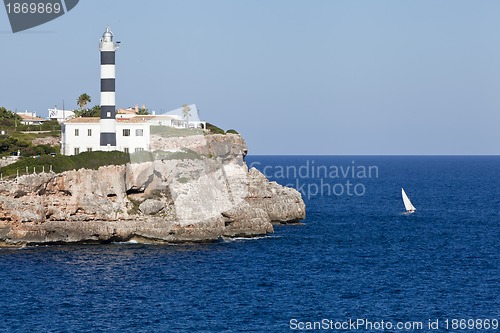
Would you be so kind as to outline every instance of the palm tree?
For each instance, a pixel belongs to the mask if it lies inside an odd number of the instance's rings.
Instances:
[[[183,115],[186,121],[186,128],[189,128],[189,119],[191,108],[186,104],[184,104],[183,107]]]
[[[80,95],[77,100],[77,104],[79,105],[81,111],[82,110],[86,107],[87,104],[91,102],[91,97],[86,93],[84,93]]]

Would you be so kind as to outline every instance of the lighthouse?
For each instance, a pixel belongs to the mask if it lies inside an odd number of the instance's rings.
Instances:
[[[108,26],[100,41],[99,50],[100,48],[101,62],[101,93],[100,130],[100,142],[101,150],[108,151],[116,149],[116,119],[115,96],[115,52],[119,46],[119,42],[113,42],[113,34]]]

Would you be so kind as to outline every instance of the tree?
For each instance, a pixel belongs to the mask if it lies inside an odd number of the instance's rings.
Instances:
[[[184,104],[183,107],[183,114],[184,118],[186,121],[186,128],[189,128],[189,119],[191,108],[186,104]]]
[[[16,126],[18,122],[20,122],[22,119],[19,115],[9,110],[8,110],[4,107],[0,107],[0,126],[4,126],[9,127]]]
[[[75,110],[75,116],[78,117],[100,117],[101,106],[99,105],[97,105],[89,109],[81,110]]]
[[[140,108],[137,113],[137,115],[148,115],[150,114],[148,110],[149,109],[147,109],[143,107],[144,108]]]
[[[77,104],[79,105],[81,111],[82,110],[86,107],[87,104],[91,102],[91,97],[86,93],[84,93],[80,95],[77,100]]]

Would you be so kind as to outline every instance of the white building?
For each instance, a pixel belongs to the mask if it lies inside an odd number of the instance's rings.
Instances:
[[[52,109],[48,109],[48,118],[51,120],[56,120],[60,123],[66,121],[75,117],[75,113],[73,111],[67,110],[60,110],[56,108]]]
[[[152,126],[164,126],[176,128],[185,128],[185,121],[178,119],[178,117],[167,115],[138,115],[133,118],[138,118],[142,119],[147,122]]]
[[[101,150],[100,139],[100,118],[86,118],[82,117],[72,119],[64,123],[63,127],[62,136],[61,154],[66,155],[75,155],[87,151],[94,151]],[[131,153],[145,150],[149,150],[150,144],[150,124],[139,117],[129,119],[121,118],[117,119],[116,128],[116,139],[117,143],[116,150]]]
[[[156,116],[169,116],[175,119],[172,123],[171,127],[182,128],[197,128],[206,129],[206,121],[201,121],[199,114],[199,110],[197,108],[195,104],[188,105],[189,113],[186,118],[184,111],[184,107],[178,108],[176,109],[161,115]]]
[[[141,118],[148,122],[153,126],[166,126],[180,129],[185,128],[197,128],[206,129],[206,121],[200,121],[199,112],[195,104],[188,105],[190,110],[189,115],[185,117],[183,107],[174,110],[157,116],[153,110],[153,115],[137,115],[138,108],[120,109],[116,115],[116,119],[122,119]]]
[[[47,120],[42,118],[37,117],[36,112],[30,112],[26,111],[24,112],[20,112],[16,113],[21,117],[21,124],[26,125],[40,125]]]
[[[17,115],[21,116],[23,115],[33,117],[37,117],[37,116],[36,112],[28,112],[27,110],[23,112],[16,112]]]

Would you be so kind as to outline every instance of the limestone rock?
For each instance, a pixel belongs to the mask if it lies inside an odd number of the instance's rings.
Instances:
[[[74,242],[91,243],[115,241],[136,240],[140,242],[195,242],[216,240],[221,237],[253,236],[273,233],[273,223],[287,223],[305,218],[305,206],[299,192],[268,181],[264,175],[254,168],[249,170],[243,159],[247,147],[239,135],[209,135],[203,138],[190,139],[191,148],[201,155],[197,159],[170,159],[124,165],[102,167],[97,170],[72,170],[60,174],[48,173],[21,176],[16,180],[0,182],[0,246],[16,246],[26,244]]]
[[[148,215],[154,215],[158,213],[165,208],[165,204],[158,200],[148,199],[139,205],[140,210],[143,214]]]

